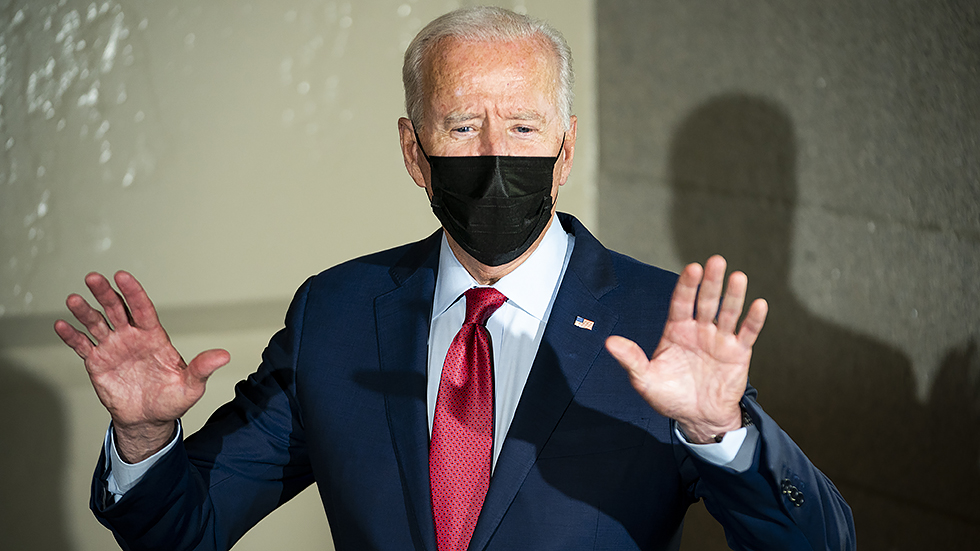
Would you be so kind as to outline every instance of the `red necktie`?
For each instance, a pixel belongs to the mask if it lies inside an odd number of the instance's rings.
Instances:
[[[493,394],[492,355],[490,336],[485,326],[488,319],[507,299],[504,295],[492,288],[472,288],[465,292],[466,318],[448,350],[441,377],[434,416],[429,458],[430,479],[433,513],[439,551],[462,551],[467,548],[478,518],[490,481],[492,456],[494,403]]]

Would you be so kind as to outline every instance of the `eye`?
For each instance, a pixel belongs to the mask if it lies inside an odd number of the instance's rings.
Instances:
[[[518,126],[514,128],[517,133],[522,133],[522,134],[535,132],[534,131],[534,129],[528,126]]]
[[[459,126],[461,127],[456,127],[452,129],[452,132],[455,133],[461,134],[473,132],[476,129],[472,126]]]

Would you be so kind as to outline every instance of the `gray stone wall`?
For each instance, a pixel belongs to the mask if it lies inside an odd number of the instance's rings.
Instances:
[[[980,532],[980,322],[980,154],[980,5],[973,0],[869,2],[821,1],[602,0],[597,2],[599,130],[599,234],[608,246],[673,270],[717,252],[750,277],[750,295],[768,298],[772,311],[756,350],[750,377],[764,406],[835,483],[853,508],[861,550],[975,549]],[[723,535],[701,509],[694,508],[685,535],[685,549],[726,549]]]

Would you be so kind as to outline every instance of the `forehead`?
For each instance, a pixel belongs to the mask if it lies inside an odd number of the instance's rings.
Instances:
[[[482,41],[447,38],[440,41],[431,50],[425,72],[425,88],[430,103],[471,96],[483,96],[501,98],[523,96],[541,96],[553,103],[557,88],[558,69],[554,54],[546,40],[540,37],[530,37],[511,41]]]

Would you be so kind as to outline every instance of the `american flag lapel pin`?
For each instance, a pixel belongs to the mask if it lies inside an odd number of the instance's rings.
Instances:
[[[594,321],[584,318],[580,316],[577,316],[574,325],[577,327],[582,328],[588,330],[592,330],[594,325]]]

